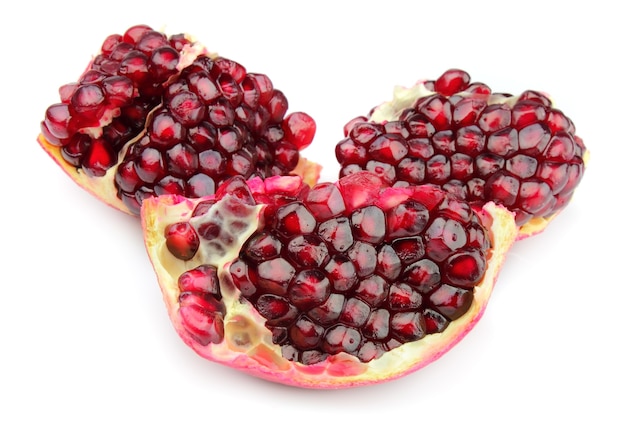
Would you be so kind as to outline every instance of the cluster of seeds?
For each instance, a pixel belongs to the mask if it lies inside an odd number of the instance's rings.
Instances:
[[[67,84],[60,89],[61,102],[48,108],[41,126],[43,134],[49,144],[59,147],[61,156],[68,164],[94,178],[102,178],[102,184],[113,184],[119,198],[129,212],[138,214],[143,200],[154,195],[176,194],[194,198],[213,194],[221,182],[235,175],[246,178],[288,174],[296,168],[300,158],[299,151],[311,142],[315,132],[315,121],[305,113],[298,112],[287,115],[288,101],[282,92],[274,88],[270,79],[264,74],[248,73],[242,65],[227,58],[211,56],[180,34],[169,37],[143,24],[128,29],[123,35],[110,35],[103,43],[101,51],[76,83]]]
[[[329,355],[345,352],[367,362],[404,343],[418,340],[429,334],[440,332],[452,321],[463,315],[473,302],[473,287],[483,279],[491,245],[488,234],[468,204],[452,198],[436,187],[389,188],[376,176],[369,174],[350,175],[335,183],[321,183],[311,188],[303,186],[286,191],[277,190],[262,195],[246,193],[245,184],[239,184],[239,201],[245,205],[264,204],[264,225],[246,240],[239,255],[229,267],[230,277],[242,294],[266,320],[275,344],[281,345],[284,357],[306,364],[319,362]],[[217,240],[223,245],[233,244],[232,235],[226,234],[219,225],[194,226],[194,218],[177,224],[181,230],[166,229],[165,237],[168,248],[178,258],[189,259]],[[233,215],[232,197],[226,202],[218,198],[197,206],[194,216],[217,212],[226,206]],[[182,295],[186,297],[190,280],[199,270],[184,272],[179,281]],[[201,298],[219,299],[213,290],[206,290]],[[204,314],[216,316],[214,305]],[[215,337],[206,335],[202,340],[207,342]]]
[[[70,164],[95,177],[103,176],[107,170],[117,163],[120,150],[143,129],[148,113],[160,103],[165,81],[177,72],[181,52],[190,42],[180,33],[169,38],[145,25],[139,25],[131,28],[122,35],[116,34],[108,36],[102,45],[101,50],[77,82],[64,85],[59,89],[61,102],[50,106],[41,125],[42,133],[49,143],[60,147],[63,158]]]
[[[148,196],[174,194],[195,198],[213,194],[221,182],[233,176],[241,176],[246,179],[256,176],[263,177],[287,174],[295,168],[300,158],[299,150],[311,142],[315,124],[307,114],[296,112],[285,116],[288,106],[287,99],[281,91],[274,89],[270,79],[262,74],[248,73],[241,65],[228,59],[201,55],[181,72],[165,89],[162,106],[154,110],[144,135],[130,147],[117,169],[115,180],[119,196],[130,209],[138,213],[142,201]]]
[[[471,83],[468,73],[451,69],[436,80],[423,83],[427,94],[418,99],[414,105],[402,111],[397,120],[373,122],[364,117],[353,119],[344,129],[346,138],[336,145],[336,156],[341,166],[340,176],[366,170],[376,173],[389,183],[400,186],[428,183],[436,184],[460,198],[479,205],[491,200],[503,205],[515,213],[518,226],[522,226],[534,217],[548,217],[560,210],[570,201],[572,194],[582,177],[584,169],[583,158],[586,149],[581,139],[576,136],[574,124],[559,110],[553,107],[550,99],[537,91],[527,91],[516,97],[506,94],[493,94],[484,83]]]

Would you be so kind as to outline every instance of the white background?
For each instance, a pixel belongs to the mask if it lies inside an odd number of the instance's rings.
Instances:
[[[0,118],[2,155],[0,161],[2,240],[0,294],[0,422],[183,422],[272,420],[297,421],[475,421],[488,422],[569,421],[622,422],[626,351],[623,344],[626,301],[624,191],[624,47],[626,36],[615,1],[576,2],[386,1],[332,2],[332,7],[317,2],[153,1],[59,2],[17,2],[2,12]],[[316,142],[303,154],[325,165],[324,180],[336,179],[335,147],[344,123],[390,97],[394,84],[409,85],[422,78],[435,78],[450,67],[460,67],[498,91],[517,93],[529,88],[550,92],[561,109],[574,120],[591,153],[591,163],[572,203],[542,235],[520,242],[512,249],[483,319],[465,339],[445,356],[421,371],[390,383],[342,391],[310,391],[268,383],[201,359],[183,345],[170,325],[152,269],[144,252],[138,221],[105,206],[72,183],[34,142],[46,107],[57,100],[57,86],[75,80],[106,36],[142,22],[171,33],[188,32],[222,55],[239,61],[250,71],[266,73],[288,96],[291,111],[305,110],[319,122]]]

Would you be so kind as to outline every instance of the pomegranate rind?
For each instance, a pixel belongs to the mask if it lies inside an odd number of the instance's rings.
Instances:
[[[200,199],[190,199],[174,196],[162,196],[148,199],[143,203],[141,215],[146,250],[154,268],[172,324],[182,340],[200,356],[264,379],[282,384],[313,389],[331,389],[346,388],[377,383],[399,378],[415,371],[438,359],[465,337],[483,315],[507,251],[516,240],[518,232],[513,215],[506,208],[488,202],[480,213],[492,239],[492,245],[485,275],[474,289],[474,300],[469,310],[440,333],[427,336],[421,340],[404,344],[367,363],[360,362],[357,358],[343,353],[332,356],[315,365],[305,365],[282,358],[280,347],[272,343],[272,333],[264,326],[264,320],[254,308],[240,296],[240,292],[228,281],[226,267],[230,260],[234,260],[246,239],[257,227],[264,205],[250,209],[249,231],[237,240],[230,254],[219,259],[219,273],[223,299],[227,310],[224,319],[224,340],[216,344],[201,345],[184,329],[179,312],[179,300],[180,291],[177,281],[181,273],[202,263],[194,258],[188,262],[175,259],[166,249],[164,235],[164,229],[167,225],[189,217]]]
[[[113,181],[117,166],[110,167],[104,176],[100,177],[91,177],[79,168],[77,168],[68,163],[61,155],[61,148],[50,143],[48,141],[43,134],[39,134],[37,141],[43,149],[56,163],[73,181],[92,195],[106,204],[118,210],[128,214],[133,214],[123,202],[119,199],[116,188]]]

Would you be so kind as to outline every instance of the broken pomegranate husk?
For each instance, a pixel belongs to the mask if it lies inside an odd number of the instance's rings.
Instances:
[[[506,252],[518,236],[513,214],[490,201],[479,211],[434,185],[390,187],[383,179],[367,171],[310,187],[298,176],[275,176],[264,179],[235,177],[219,187],[215,195],[194,199],[169,194],[144,200],[141,215],[146,247],[156,273],[172,323],[183,341],[201,356],[274,382],[309,388],[341,388],[381,382],[408,374],[435,360],[460,341],[482,316]]]
[[[106,37],[99,54],[94,57],[78,80],[60,87],[60,101],[47,108],[42,124],[38,142],[73,180],[103,201],[123,211],[137,215],[144,199],[155,195],[176,194],[193,198],[212,194],[223,181],[233,176],[248,178],[296,173],[307,177],[312,184],[318,178],[320,167],[300,156],[300,151],[311,143],[316,129],[314,119],[302,112],[288,113],[288,101],[283,92],[275,88],[267,75],[249,72],[238,62],[211,53],[199,43],[182,34],[168,36],[145,25],[135,25],[121,35],[117,34]]]
[[[547,225],[570,201],[584,174],[588,152],[571,119],[555,106],[547,95],[539,91],[527,90],[517,96],[504,93],[495,93],[484,83],[472,82],[468,73],[458,69],[450,69],[435,80],[422,81],[409,88],[397,87],[392,101],[384,103],[372,110],[369,115],[355,118],[344,126],[344,138],[336,145],[336,156],[340,164],[340,176],[366,170],[373,172],[394,186],[434,184],[479,208],[489,201],[505,206],[515,214],[521,238],[541,232]]]

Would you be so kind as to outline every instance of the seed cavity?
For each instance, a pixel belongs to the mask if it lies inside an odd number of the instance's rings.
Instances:
[[[286,186],[263,192],[264,222],[246,241],[228,269],[229,277],[245,301],[255,307],[285,359],[312,365],[341,352],[367,362],[405,343],[417,341],[431,334],[443,331],[451,321],[463,315],[472,303],[474,287],[480,283],[486,271],[486,258],[491,247],[486,231],[468,204],[432,186],[414,187],[410,189],[382,187],[368,198],[349,198],[357,181],[372,181],[375,176],[356,174],[331,187],[327,184],[310,190]]]

